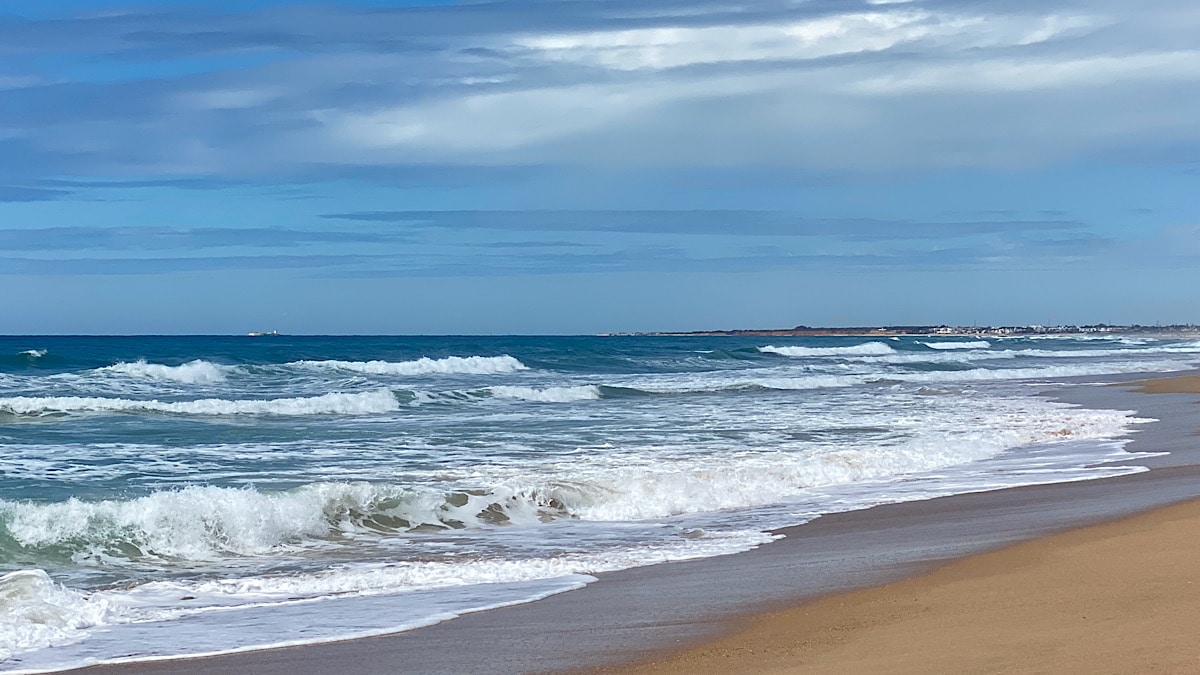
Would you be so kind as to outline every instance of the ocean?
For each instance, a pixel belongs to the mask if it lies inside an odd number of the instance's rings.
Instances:
[[[606,571],[732,553],[771,544],[773,529],[872,505],[1023,485],[1086,480],[1143,471],[1124,443],[1141,422],[1131,411],[1076,408],[1038,395],[1052,385],[1081,387],[1113,374],[1188,370],[1200,366],[1200,342],[1101,335],[1056,338],[510,337],[0,337],[0,672],[45,671],[96,663],[216,653],[395,632],[579,588]]]

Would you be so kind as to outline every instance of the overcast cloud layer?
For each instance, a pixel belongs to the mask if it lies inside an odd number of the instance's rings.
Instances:
[[[1200,6],[1190,0],[999,2],[922,0],[716,2],[545,1],[401,6],[397,3],[229,3],[9,2],[0,7],[0,284],[30,287],[72,308],[88,278],[106,276],[127,300],[78,318],[10,305],[4,332],[97,330],[124,332],[136,305],[140,321],[164,331],[196,329],[160,314],[178,296],[203,309],[212,330],[235,329],[256,313],[298,311],[314,288],[339,288],[366,312],[386,298],[398,304],[394,323],[352,326],[307,316],[293,331],[562,331],[727,325],[726,316],[762,324],[879,322],[884,316],[939,319],[919,293],[903,308],[871,295],[880,275],[933,292],[929,273],[958,275],[965,290],[975,269],[1013,287],[1011,297],[994,288],[996,321],[1200,319],[1181,293],[1158,287],[1158,271],[1171,268],[1195,280],[1200,185]],[[525,298],[503,322],[480,314],[478,325],[445,307],[469,307],[505,284],[525,295],[546,275],[565,275],[609,313],[588,317],[554,294]],[[291,292],[262,285],[234,307],[196,272],[221,269],[230,283],[268,273],[289,280]],[[837,276],[849,309],[806,303],[788,287]],[[684,277],[727,289],[703,306],[663,315],[662,302],[677,307]],[[1066,302],[1017,295],[1033,271],[1075,290]],[[1129,297],[1108,305],[1084,284],[1124,267]],[[966,290],[938,307],[945,322],[980,313]],[[737,297],[763,289],[768,274],[774,305],[750,316]],[[424,313],[418,321],[395,290],[421,278]],[[1141,315],[1131,297],[1150,293],[1162,298]],[[1069,316],[1113,306],[1113,316]]]

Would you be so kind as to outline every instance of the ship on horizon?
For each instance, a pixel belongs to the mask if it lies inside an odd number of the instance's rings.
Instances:
[[[272,330],[268,332],[258,331],[252,331],[247,334],[250,337],[276,336],[280,333],[276,330]]]

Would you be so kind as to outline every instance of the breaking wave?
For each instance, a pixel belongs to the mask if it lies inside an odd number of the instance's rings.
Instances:
[[[116,609],[103,599],[91,601],[80,594],[52,581],[45,571],[38,569],[14,571],[0,576],[0,663],[20,652],[75,642],[85,637],[84,629],[119,621]]]
[[[49,352],[45,349],[30,349],[23,351],[19,352],[19,356],[25,356],[31,359],[35,359],[43,357]]]
[[[538,388],[519,386],[496,386],[488,388],[494,398],[515,399],[535,402],[550,403],[564,403],[589,400],[599,400],[602,395],[600,387],[595,385],[582,385],[584,386]]]
[[[933,349],[944,350],[967,349],[990,349],[992,345],[986,341],[946,341],[944,342],[921,342],[921,344]]]
[[[625,521],[649,511],[631,506],[604,508],[603,503],[623,498],[609,485],[591,481],[563,481],[523,487],[511,485],[475,490],[442,491],[389,484],[319,482],[282,492],[262,492],[249,488],[192,487],[155,493],[135,499],[88,502],[73,498],[54,504],[0,501],[0,533],[27,554],[43,551],[72,555],[75,560],[194,562],[292,552],[318,547],[325,550],[347,537],[386,536],[402,532],[496,527],[512,524],[530,526],[555,518],[590,518],[618,516]],[[699,499],[689,507],[679,503],[649,509],[667,515],[715,505]],[[649,496],[644,486],[625,497],[633,500]],[[656,481],[663,477],[650,474],[645,480]],[[696,479],[708,477],[697,470]]]
[[[778,347],[770,345],[757,348],[760,352],[792,357],[858,356],[877,356],[888,355],[897,353],[892,347],[882,342],[869,342],[864,344],[842,347],[824,347],[820,348],[814,347],[784,346]]]
[[[293,362],[287,365],[310,368],[347,371],[375,375],[401,375],[412,376],[442,374],[503,374],[526,370],[526,366],[514,357],[506,355],[492,357],[476,356],[462,357],[452,356],[436,359],[425,357],[412,361],[392,362],[379,360],[363,361],[321,360],[308,360]]]
[[[300,415],[385,413],[397,410],[400,405],[391,390],[381,389],[362,393],[331,393],[319,396],[269,399],[219,399],[215,398],[186,401],[135,400],[120,398],[63,396],[59,397],[0,397],[0,411],[18,415],[40,416],[73,413],[110,412],[153,412],[190,415]]]
[[[129,377],[172,381],[190,384],[211,384],[225,382],[227,372],[233,368],[198,359],[178,366],[171,366],[149,363],[144,360],[133,362],[121,362],[96,370],[103,373],[112,373]]]
[[[189,560],[200,561],[233,556],[255,556],[337,544],[344,536],[384,536],[398,532],[492,527],[514,524],[528,526],[559,518],[605,521],[633,521],[778,503],[811,488],[892,478],[987,459],[1011,448],[1037,443],[1110,438],[1124,432],[1131,413],[1078,409],[1046,404],[1033,416],[1026,407],[997,408],[993,423],[962,424],[949,417],[909,438],[890,444],[833,448],[812,447],[802,452],[762,451],[723,457],[678,456],[650,464],[627,464],[618,453],[530,473],[496,469],[475,486],[446,487],[360,482],[317,482],[283,492],[197,485],[126,500],[85,501],[75,498],[53,503],[0,501],[0,542],[10,541],[28,554],[43,551],[80,558]]]

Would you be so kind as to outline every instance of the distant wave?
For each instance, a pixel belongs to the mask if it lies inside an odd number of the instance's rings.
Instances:
[[[562,403],[589,400],[597,400],[601,398],[601,387],[594,385],[585,385],[581,386],[536,388],[519,386],[497,386],[488,388],[493,397],[507,399],[516,399],[528,401],[548,403]]]
[[[504,374],[528,369],[525,365],[515,358],[507,355],[490,357],[480,356],[459,357],[451,356],[438,359],[432,359],[425,357],[412,361],[392,362],[379,360],[363,361],[321,360],[306,360],[293,362],[287,365],[310,368],[347,371],[375,375],[402,375],[411,376],[441,374]]]
[[[19,352],[19,355],[28,357],[31,359],[35,359],[43,357],[49,352],[45,349],[30,349],[23,351]]]
[[[816,348],[818,347],[785,346],[779,347],[770,345],[757,348],[760,352],[769,353],[792,357],[854,356],[877,356],[888,355],[897,353],[892,347],[882,342],[870,342],[852,346]]]
[[[18,415],[43,416],[57,414],[85,412],[155,412],[192,415],[245,415],[249,414],[282,415],[361,414],[390,412],[398,409],[399,403],[391,391],[384,389],[363,393],[331,393],[319,396],[270,399],[203,399],[188,401],[135,400],[120,398],[66,396],[62,397],[0,397],[0,411]]]
[[[203,360],[194,360],[178,366],[171,366],[149,363],[144,360],[133,362],[119,362],[113,365],[97,369],[97,372],[118,374],[124,376],[157,380],[166,380],[190,384],[211,384],[225,381],[227,372],[233,368]]]
[[[943,350],[966,349],[991,349],[991,343],[984,341],[948,341],[946,342],[921,342],[921,344],[933,349]]]

